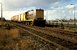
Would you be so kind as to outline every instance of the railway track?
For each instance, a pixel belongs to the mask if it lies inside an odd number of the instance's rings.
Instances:
[[[59,47],[63,50],[73,50],[74,49],[75,50],[76,48],[76,43],[73,43],[62,38],[57,37],[53,35],[50,35],[44,32],[40,31],[37,30],[31,27],[24,26],[19,24],[15,24],[16,26],[17,27],[29,33],[34,36],[38,37],[43,40],[49,43],[55,45],[53,46]]]
[[[74,38],[74,36],[77,37],[76,35],[73,34],[70,34],[70,32],[67,33],[62,31],[63,33],[59,33],[59,31],[57,31],[57,34],[53,34],[53,33],[50,34],[50,33],[49,34],[47,33],[49,35],[51,36],[51,34],[52,34],[52,36],[68,41],[68,43],[66,43],[64,42],[63,44],[65,43],[65,44],[71,44],[71,45],[66,45],[66,46],[70,46],[71,49],[73,48],[74,49],[74,48],[77,48],[77,45],[76,44],[77,44],[77,39],[71,39]],[[43,29],[42,28],[40,28],[40,31],[42,29],[43,32],[46,32],[48,30],[48,32],[51,32],[51,30],[48,29],[45,29],[43,28]],[[39,30],[39,28],[35,26],[35,28]],[[71,38],[69,37],[70,35],[72,35],[73,37]],[[55,40],[59,41],[56,38]],[[63,34],[63,36],[59,34]],[[54,29],[54,32],[56,29]],[[69,36],[66,35],[69,35]],[[44,29],[44,31],[43,30]],[[29,26],[30,27],[30,26]],[[33,27],[34,28],[34,27]],[[45,33],[46,34],[46,33]],[[55,35],[55,36],[54,36]]]
[[[67,34],[77,36],[77,34],[73,31],[66,30],[62,29],[54,28],[53,31],[55,32]],[[50,31],[52,31],[52,29],[48,27],[44,28]]]
[[[66,33],[66,30],[58,29],[55,28],[54,30],[52,27],[52,29],[48,27],[44,28],[40,28],[35,26],[31,28],[35,30],[36,29],[39,31],[43,32],[49,35],[51,35],[59,38],[62,39],[75,43],[77,43],[77,34],[76,34],[73,32],[67,31]],[[29,27],[31,27],[30,25]],[[43,31],[41,31],[41,30],[42,30]]]
[[[20,25],[20,24],[13,24],[16,25],[16,27],[25,31],[28,32],[30,34],[37,37],[37,38],[40,38],[40,41],[41,39],[45,42],[49,43],[49,44],[51,44],[57,48],[61,49],[61,50],[69,50],[69,47],[68,48],[64,46],[62,46],[62,44],[60,42],[62,42],[62,40],[58,38],[52,36],[49,36],[50,35],[44,34],[44,33],[36,30],[33,30],[34,29],[28,28],[28,27],[24,27],[23,25]],[[57,43],[57,40],[60,41]],[[54,39],[55,39],[55,40]],[[54,41],[53,41],[54,40]],[[64,40],[63,40],[64,41]],[[60,44],[59,44],[60,43]],[[56,50],[56,49],[55,50]]]

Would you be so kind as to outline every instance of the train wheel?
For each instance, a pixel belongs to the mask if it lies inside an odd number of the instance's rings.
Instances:
[[[29,22],[29,25],[32,25],[30,23],[32,22]]]

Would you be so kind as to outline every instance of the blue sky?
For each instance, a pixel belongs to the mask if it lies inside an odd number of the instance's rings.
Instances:
[[[45,10],[45,19],[48,20],[61,19],[71,19],[72,18],[73,20],[73,16],[74,12],[73,14],[74,9],[74,4],[75,6],[75,14],[77,14],[77,4],[76,0],[0,0],[0,3],[1,1],[3,3],[3,7],[4,13],[3,13],[5,18],[7,19],[11,19],[11,16],[15,15],[21,12],[25,11],[29,9],[33,9],[42,8]],[[77,15],[74,16],[77,18]],[[73,5],[71,5],[72,3]]]
[[[75,17],[77,20],[77,4],[76,0],[71,0],[67,2],[66,1],[58,3],[54,6],[51,6],[50,10],[49,8],[46,15],[49,16],[45,18],[48,20],[52,20],[59,19],[74,19],[74,10],[75,12]],[[75,5],[75,10],[74,8]],[[74,5],[71,5],[72,4]],[[53,12],[54,11],[56,12]],[[52,12],[52,13],[51,14],[51,12]]]

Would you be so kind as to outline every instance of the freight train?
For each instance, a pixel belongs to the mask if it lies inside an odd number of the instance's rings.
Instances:
[[[45,26],[44,14],[44,10],[42,9],[37,9],[33,10],[29,10],[27,11],[14,16],[12,16],[11,20],[14,21],[21,23],[23,23],[27,25],[31,25],[40,26]]]

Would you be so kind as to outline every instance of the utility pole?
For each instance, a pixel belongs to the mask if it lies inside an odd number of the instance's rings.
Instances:
[[[73,11],[74,13],[74,26],[76,24],[75,21],[75,4],[70,4],[74,6],[73,10],[74,9]]]
[[[76,24],[75,21],[76,23],[75,16],[75,4],[74,7],[74,25]]]
[[[2,3],[0,1],[1,7],[1,21],[3,18],[3,12],[2,7]]]

